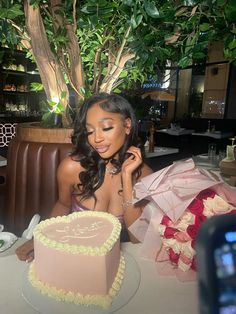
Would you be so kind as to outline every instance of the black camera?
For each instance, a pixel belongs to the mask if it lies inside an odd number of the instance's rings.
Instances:
[[[197,237],[196,246],[197,274],[198,278],[199,304],[200,314],[236,314],[236,213],[223,214],[225,215],[214,216],[205,221],[201,226]]]

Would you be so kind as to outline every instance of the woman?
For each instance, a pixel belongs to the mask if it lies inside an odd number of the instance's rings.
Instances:
[[[122,223],[127,229],[142,213],[142,208],[141,204],[134,206],[132,204],[132,197],[133,185],[143,177],[153,172],[143,161],[143,156],[140,143],[137,134],[137,128],[135,116],[132,107],[123,97],[113,94],[101,93],[90,98],[83,104],[76,118],[73,137],[75,148],[71,155],[65,158],[59,166],[57,175],[59,192],[59,197],[52,211],[51,216],[66,215],[73,211],[90,210],[105,211],[117,216]],[[19,259],[30,261],[33,259],[33,241],[31,240],[16,250]],[[131,242],[136,240],[130,234]]]

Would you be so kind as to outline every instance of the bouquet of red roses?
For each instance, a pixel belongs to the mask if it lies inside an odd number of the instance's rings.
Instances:
[[[158,272],[163,275],[175,275],[181,280],[192,280],[196,274],[194,270],[196,269],[195,256],[195,243],[198,231],[202,223],[211,216],[224,214],[236,211],[236,187],[231,187],[217,174],[196,167],[192,159],[182,161],[178,161],[167,167],[140,179],[134,186],[133,200],[134,204],[144,199],[150,201],[144,208],[140,217],[129,227],[129,231],[141,242],[140,255],[156,262]]]
[[[195,249],[195,243],[197,234],[200,227],[201,223],[211,216],[229,213],[236,212],[236,209],[213,191],[210,189],[206,189],[198,194],[198,195],[190,204],[179,219],[175,223],[166,215],[163,216],[159,227],[159,231],[162,239],[163,249],[167,252],[169,259],[174,266],[183,271],[186,271],[190,269],[196,270]]]

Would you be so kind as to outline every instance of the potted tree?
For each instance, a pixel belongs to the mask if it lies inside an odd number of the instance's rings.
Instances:
[[[236,57],[236,41],[235,36],[236,4],[234,0],[216,0],[212,1],[180,0],[157,1],[145,0],[88,0],[84,1],[68,0],[29,0],[19,1],[5,0],[0,3],[0,39],[2,44],[6,44],[11,48],[21,45],[32,57],[36,63],[47,98],[49,106],[49,113],[62,111],[62,123],[64,127],[70,126],[72,121],[69,106],[69,89],[74,91],[77,105],[87,96],[96,92],[103,91],[110,93],[111,91],[120,92],[123,88],[130,89],[134,83],[142,82],[159,67],[165,66],[168,59],[182,67],[204,60],[209,41],[224,39],[226,57],[235,62]]]

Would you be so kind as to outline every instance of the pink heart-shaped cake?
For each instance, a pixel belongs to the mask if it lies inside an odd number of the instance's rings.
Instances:
[[[67,216],[57,217],[45,220],[38,224],[34,231],[34,245],[35,257],[33,262],[30,266],[29,275],[29,280],[33,286],[41,291],[42,293],[60,300],[86,305],[93,304],[108,308],[112,302],[112,298],[119,291],[122,281],[125,266],[123,257],[120,252],[120,238],[121,225],[118,219],[112,215],[108,213],[93,211],[85,211],[83,212],[76,212]]]

